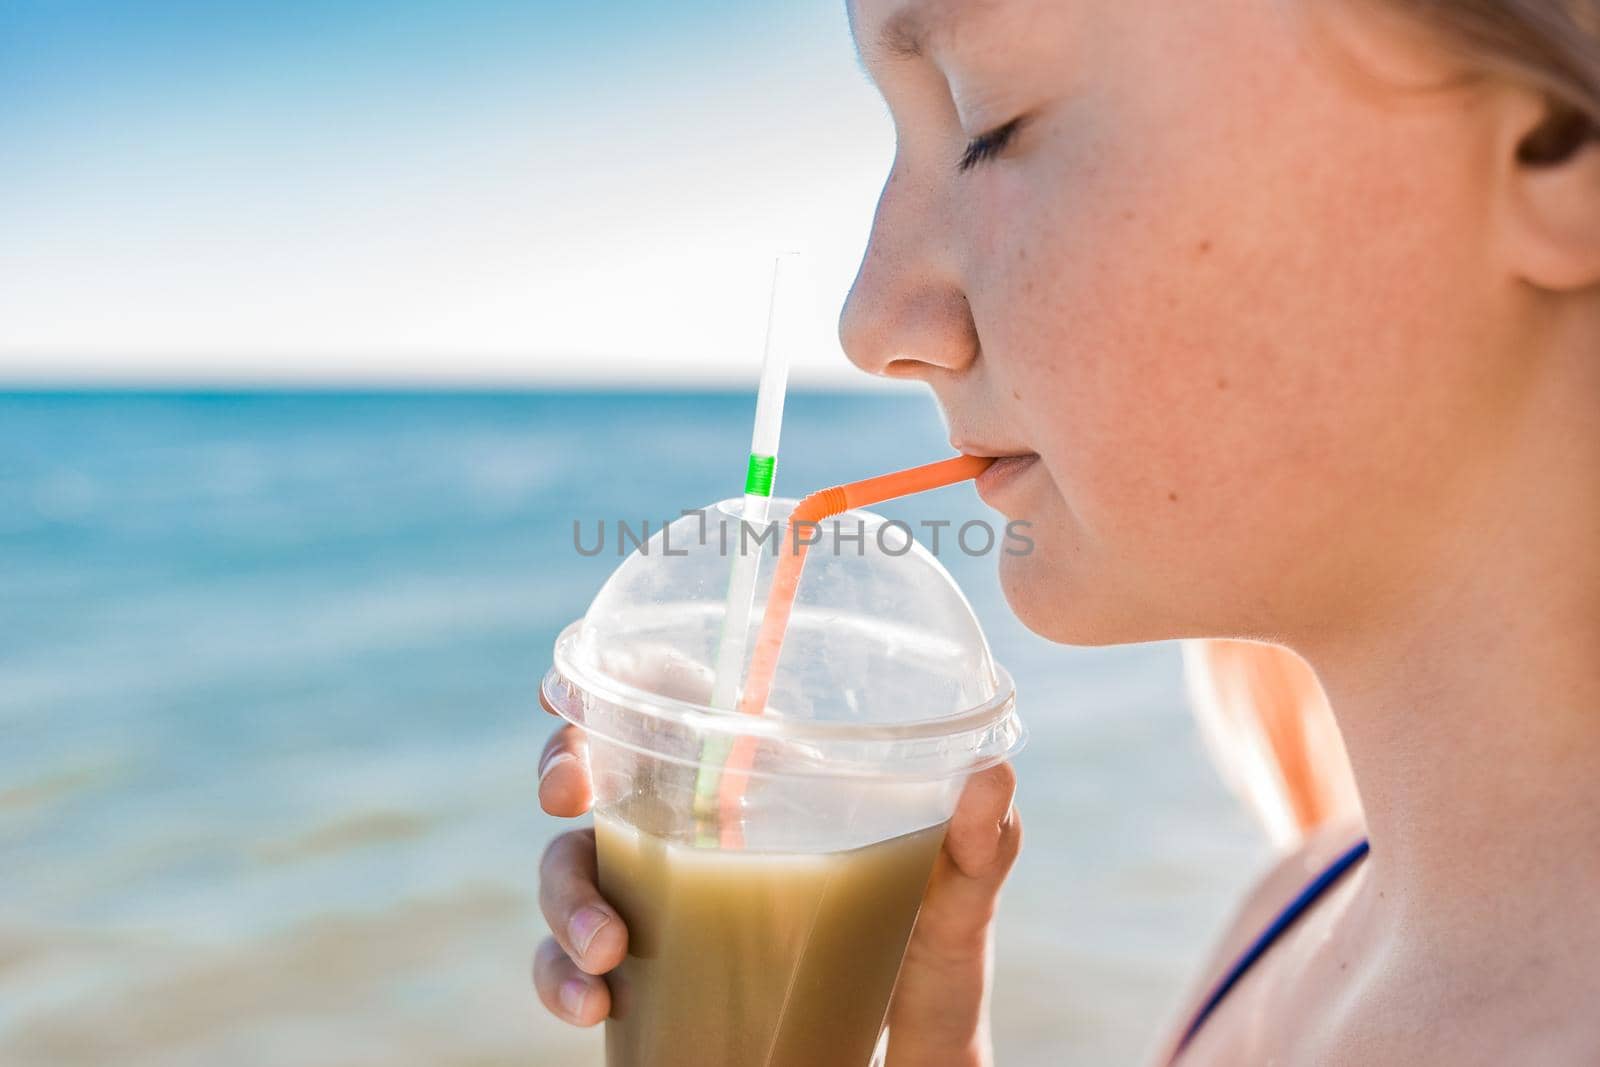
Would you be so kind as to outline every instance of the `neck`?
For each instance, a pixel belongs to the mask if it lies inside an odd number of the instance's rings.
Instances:
[[[1533,464],[1507,463],[1506,478],[1495,478],[1455,544],[1440,554],[1405,611],[1362,631],[1359,641],[1326,634],[1303,649],[1318,671],[1340,723],[1363,802],[1372,851],[1368,883],[1382,913],[1442,952],[1482,953],[1486,929],[1531,946],[1563,937],[1600,949],[1600,914],[1573,902],[1589,899],[1600,885],[1600,552],[1600,456],[1578,455],[1571,436],[1556,469],[1583,475],[1571,480],[1542,478]]]

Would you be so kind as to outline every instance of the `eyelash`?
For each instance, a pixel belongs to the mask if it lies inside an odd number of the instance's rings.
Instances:
[[[974,138],[969,142],[958,163],[958,171],[964,173],[981,163],[994,157],[1004,150],[1020,125],[1022,119],[1015,119]]]

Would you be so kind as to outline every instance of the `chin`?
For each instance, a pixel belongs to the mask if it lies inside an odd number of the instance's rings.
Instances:
[[[1161,640],[1177,636],[1172,629],[1155,625],[1151,613],[1134,609],[1133,597],[1119,596],[1096,579],[1093,565],[1069,552],[1052,551],[1041,546],[1029,555],[1001,555],[999,566],[1001,585],[1010,608],[1028,629],[1055,643],[1083,646],[1100,646]]]

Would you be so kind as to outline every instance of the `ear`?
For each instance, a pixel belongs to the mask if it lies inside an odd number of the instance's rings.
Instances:
[[[1516,274],[1531,285],[1550,291],[1572,291],[1600,284],[1600,130],[1584,112],[1520,90],[1507,110],[1508,122],[1502,157],[1508,180],[1505,184],[1510,264]]]

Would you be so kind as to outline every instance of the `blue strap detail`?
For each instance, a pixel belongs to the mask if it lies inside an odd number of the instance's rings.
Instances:
[[[1364,838],[1346,851],[1298,894],[1224,975],[1207,998],[1185,1031],[1174,1053],[1174,1059],[1187,1045],[1207,1019],[1236,984],[1278,938],[1329,888],[1351,867],[1369,852],[1369,842]]]

